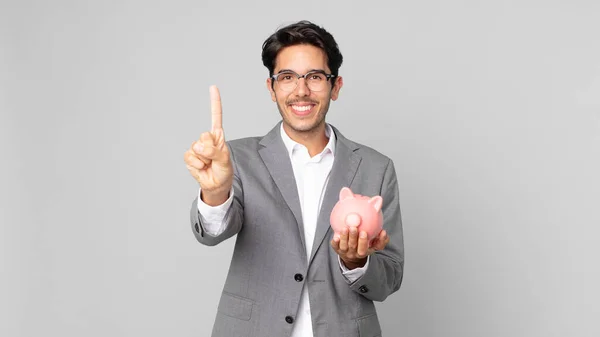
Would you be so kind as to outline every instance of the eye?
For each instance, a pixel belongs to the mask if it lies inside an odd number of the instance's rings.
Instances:
[[[280,74],[277,78],[278,81],[283,82],[289,82],[293,81],[295,77],[294,78],[293,74]]]

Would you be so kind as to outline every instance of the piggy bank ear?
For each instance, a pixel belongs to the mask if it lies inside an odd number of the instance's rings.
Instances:
[[[382,204],[382,197],[380,196],[375,196],[371,198],[370,198],[368,202],[368,203],[373,205],[376,211],[378,212],[381,210]]]
[[[343,200],[347,198],[353,198],[354,196],[354,195],[351,190],[347,187],[343,187],[340,192],[339,196],[339,200]]]

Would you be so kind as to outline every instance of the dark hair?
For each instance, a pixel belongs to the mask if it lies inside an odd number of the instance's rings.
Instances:
[[[281,49],[290,46],[302,44],[310,44],[323,50],[327,57],[328,66],[333,75],[338,75],[338,71],[343,61],[343,57],[333,36],[323,28],[316,25],[308,21],[301,21],[286,26],[278,30],[264,41],[262,49],[262,60],[264,65],[269,71],[269,76],[273,75],[277,55]]]

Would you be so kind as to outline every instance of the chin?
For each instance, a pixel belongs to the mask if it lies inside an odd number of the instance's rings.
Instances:
[[[304,132],[311,131],[318,127],[319,123],[319,121],[312,118],[310,119],[306,118],[302,119],[299,119],[293,116],[286,118],[286,120],[287,124],[294,130],[298,132]]]

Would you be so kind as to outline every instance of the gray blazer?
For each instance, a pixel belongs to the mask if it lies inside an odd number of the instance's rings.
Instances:
[[[336,128],[332,126],[337,138],[334,162],[319,216],[310,260],[307,265],[301,208],[292,167],[287,150],[280,136],[280,121],[265,137],[249,137],[228,142],[234,167],[234,200],[225,217],[226,230],[216,237],[205,232],[199,217],[196,197],[191,207],[191,225],[197,240],[204,245],[213,246],[237,234],[234,250],[228,274],[222,291],[212,332],[212,337],[271,337],[289,336],[292,330],[293,320],[299,306],[302,287],[305,283],[308,287],[314,337],[371,337],[382,336],[374,301],[382,301],[399,289],[403,278],[404,252],[398,183],[392,160],[371,148],[346,139]],[[384,228],[390,237],[390,241],[384,250],[371,255],[367,272],[351,284],[341,273],[337,255],[330,245],[333,233],[329,221],[330,212],[338,199],[340,189],[345,186],[349,187],[356,193],[372,196],[381,195],[383,199]]]

